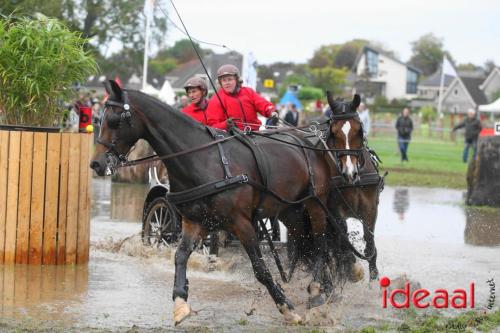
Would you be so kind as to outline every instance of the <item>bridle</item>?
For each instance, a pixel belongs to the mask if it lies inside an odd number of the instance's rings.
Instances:
[[[332,114],[330,118],[330,125],[326,137],[326,142],[331,136],[334,141],[333,133],[332,135],[331,131],[331,127],[335,121],[344,120],[348,120],[353,119],[360,123],[360,130],[362,138],[362,148],[352,148],[346,149],[336,148],[331,150],[334,162],[339,172],[342,173],[342,165],[341,158],[348,155],[352,156],[357,158],[357,163],[358,169],[362,169],[365,163],[364,152],[366,145],[366,139],[364,133],[363,126],[358,114],[356,111],[351,111],[345,112],[346,106],[343,102],[342,107],[343,112],[339,113]]]
[[[126,122],[129,127],[133,127],[131,120],[131,105],[130,107],[128,92],[123,89],[122,94],[123,103],[112,101],[108,99],[105,103],[104,115],[113,107],[121,108],[123,111],[119,113],[119,118],[112,119],[110,123],[108,119],[108,127],[116,130],[117,129],[121,128],[123,122]],[[119,164],[123,164],[127,162],[127,154],[120,154],[117,150],[116,137],[113,135],[111,142],[106,142],[98,138],[96,142],[108,148],[104,154],[106,161],[106,168],[105,175],[108,176],[113,174]],[[102,121],[108,118],[103,116]]]

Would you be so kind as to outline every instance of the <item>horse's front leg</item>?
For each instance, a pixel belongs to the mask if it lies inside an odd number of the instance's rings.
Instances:
[[[186,277],[187,263],[190,255],[202,239],[207,235],[207,231],[201,224],[193,222],[184,218],[182,228],[182,238],[175,255],[175,275],[173,295],[174,307],[174,322],[176,326],[189,316],[192,312],[191,308],[187,302],[188,296],[188,281]]]
[[[377,280],[379,275],[379,274],[376,262],[377,260],[377,250],[375,244],[374,237],[374,233],[375,225],[377,214],[376,208],[375,211],[370,213],[363,217],[365,222],[363,223],[364,233],[364,239],[366,243],[365,251],[364,252],[365,256],[371,255],[373,252],[373,256],[368,260],[369,265],[369,269],[370,281]]]
[[[305,204],[311,218],[311,227],[313,235],[314,249],[313,281],[308,285],[309,298],[308,307],[310,308],[322,305],[325,301],[321,294],[321,285],[325,263],[325,259],[327,250],[325,235],[326,231],[326,214],[318,203],[312,201]]]
[[[273,299],[279,311],[283,314],[285,319],[288,323],[297,324],[302,321],[301,317],[293,311],[295,306],[287,299],[282,290],[275,284],[271,275],[262,258],[258,240],[254,229],[249,219],[241,216],[234,219],[233,223],[229,227],[230,231],[238,238],[245,249],[250,259],[256,279],[265,286]]]

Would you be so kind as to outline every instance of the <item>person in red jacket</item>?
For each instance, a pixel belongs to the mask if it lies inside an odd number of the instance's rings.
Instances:
[[[191,104],[182,109],[182,112],[187,115],[196,120],[204,125],[207,125],[208,118],[207,117],[206,110],[208,103],[206,97],[208,92],[208,88],[206,83],[204,79],[198,76],[194,76],[187,81],[184,86],[187,96],[191,100]]]
[[[233,65],[227,64],[220,67],[217,72],[218,81],[221,87],[218,92],[218,98],[217,94],[213,95],[208,104],[207,110],[208,124],[209,126],[225,130],[234,125],[243,130],[248,125],[252,131],[260,130],[261,122],[257,116],[257,112],[266,117],[279,117],[273,104],[262,97],[249,87],[242,87],[241,84],[239,70]]]

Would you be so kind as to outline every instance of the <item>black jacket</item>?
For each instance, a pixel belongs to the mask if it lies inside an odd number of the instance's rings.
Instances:
[[[478,136],[481,131],[482,127],[480,122],[478,119],[474,118],[472,119],[468,117],[467,116],[464,120],[453,128],[453,131],[457,130],[457,129],[465,127],[465,140],[471,142],[477,140]]]
[[[399,116],[396,122],[396,126],[395,126],[398,132],[398,136],[404,139],[410,139],[411,137],[411,133],[413,129],[413,123],[410,117]]]
[[[284,120],[288,123],[296,127],[298,124],[299,113],[297,111],[296,113],[296,117],[294,120],[294,112],[292,111],[288,111],[285,116]]]

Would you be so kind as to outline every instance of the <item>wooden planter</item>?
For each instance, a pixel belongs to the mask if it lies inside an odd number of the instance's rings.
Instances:
[[[47,264],[78,264],[88,262],[89,254],[91,174],[89,167],[93,135],[83,133],[50,133],[38,131],[14,130],[0,129],[0,263]]]

